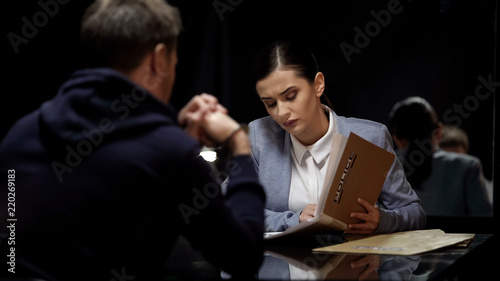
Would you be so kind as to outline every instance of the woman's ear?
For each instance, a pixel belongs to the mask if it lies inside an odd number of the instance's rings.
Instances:
[[[315,77],[314,84],[315,93],[318,98],[324,93],[325,85],[325,81],[324,76],[322,72],[318,72]]]

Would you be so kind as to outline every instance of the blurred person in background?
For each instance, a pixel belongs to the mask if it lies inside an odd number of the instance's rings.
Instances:
[[[446,151],[467,154],[469,153],[469,148],[470,148],[468,135],[465,131],[458,127],[451,125],[443,124],[441,131],[441,138],[439,144],[440,149]],[[487,190],[488,199],[491,205],[493,205],[493,186],[492,181],[488,180],[482,172],[483,179],[485,186]]]
[[[407,178],[421,200],[424,209],[427,215],[436,216],[492,216],[492,207],[488,199],[480,160],[473,156],[445,151],[439,148],[442,131],[442,127],[432,106],[424,99],[420,97],[410,97],[396,103],[390,112],[388,126],[395,142],[397,155],[403,165]]]

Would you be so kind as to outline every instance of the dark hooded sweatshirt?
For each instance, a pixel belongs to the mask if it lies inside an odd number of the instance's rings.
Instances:
[[[0,220],[10,226],[1,232],[14,231],[14,245],[1,243],[2,253],[8,253],[14,249],[16,277],[28,275],[49,280],[151,280],[162,275],[161,270],[177,238],[181,234],[188,238],[194,248],[199,249],[206,259],[227,272],[236,275],[252,275],[258,268],[262,259],[263,243],[263,209],[265,197],[249,156],[237,156],[230,161],[229,182],[226,194],[222,194],[220,184],[227,174],[214,172],[199,155],[199,144],[177,125],[176,113],[170,105],[165,105],[121,74],[110,69],[88,69],[78,71],[61,87],[57,96],[17,122],[2,142],[0,148],[0,164],[4,188],[0,194],[1,204]],[[7,191],[7,178],[16,185]],[[12,259],[3,254],[3,267]]]

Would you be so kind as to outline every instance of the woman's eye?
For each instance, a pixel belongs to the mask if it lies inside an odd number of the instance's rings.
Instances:
[[[290,100],[294,100],[296,98],[297,94],[297,92],[295,92],[293,93],[286,97],[288,98],[285,99]]]
[[[271,102],[273,103],[266,103],[266,106],[269,107],[274,107],[276,104],[276,102]]]

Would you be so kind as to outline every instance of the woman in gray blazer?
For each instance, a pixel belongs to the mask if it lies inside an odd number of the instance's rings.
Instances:
[[[253,121],[249,125],[249,134],[255,166],[267,195],[265,214],[265,231],[283,231],[312,217],[317,203],[315,200],[324,179],[333,133],[338,133],[347,136],[352,132],[394,154],[391,136],[383,124],[367,120],[337,116],[323,92],[325,88],[324,75],[318,71],[314,56],[306,47],[295,42],[276,42],[263,49],[256,57],[254,72],[257,92],[269,115]],[[384,233],[423,228],[427,220],[418,197],[406,179],[404,171],[399,161],[395,159],[384,184],[376,205],[371,205],[361,198],[357,201],[367,212],[353,212],[350,216],[361,219],[361,223],[348,225],[347,233],[361,234]]]

